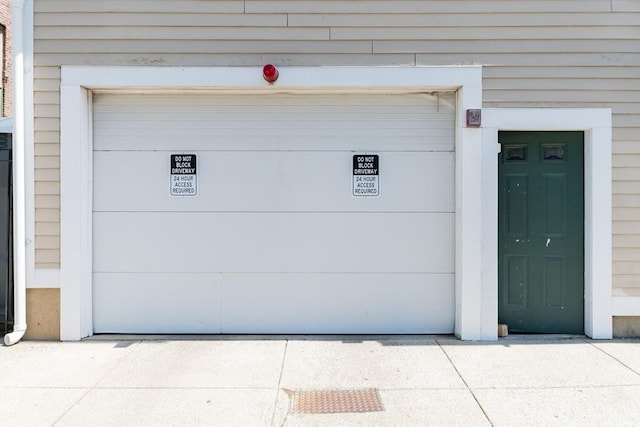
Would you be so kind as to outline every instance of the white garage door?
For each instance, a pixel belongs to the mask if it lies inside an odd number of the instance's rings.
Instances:
[[[425,94],[343,95],[208,95],[192,94],[95,94],[94,99],[93,268],[94,332],[99,333],[446,333],[454,331],[454,93]],[[177,197],[170,195],[171,155],[196,154],[197,196]],[[354,196],[353,155],[378,155],[378,197]]]

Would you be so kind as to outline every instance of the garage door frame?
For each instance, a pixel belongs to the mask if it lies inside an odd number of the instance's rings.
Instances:
[[[482,273],[496,269],[496,248],[491,246],[491,241],[481,239],[483,218],[476,212],[482,212],[482,178],[492,166],[481,163],[488,153],[495,152],[495,146],[483,143],[481,128],[465,127],[466,110],[482,107],[482,69],[478,66],[443,67],[291,67],[281,69],[278,84],[270,85],[263,80],[261,67],[192,67],[99,67],[62,66],[61,74],[61,340],[77,340],[92,334],[92,181],[92,92],[97,91],[124,92],[141,91],[162,92],[200,90],[216,92],[273,93],[278,91],[300,93],[311,91],[315,93],[428,92],[439,90],[457,90],[456,149],[456,249],[455,292],[456,296],[455,333],[463,339],[495,339],[497,316],[497,285],[491,280],[482,280]],[[489,221],[489,231],[496,227]]]

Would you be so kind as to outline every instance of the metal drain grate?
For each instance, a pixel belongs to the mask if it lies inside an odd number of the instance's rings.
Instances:
[[[285,390],[291,399],[293,413],[309,414],[352,413],[370,412],[385,411],[377,389],[360,389],[358,390],[328,390],[306,391],[297,391]]]

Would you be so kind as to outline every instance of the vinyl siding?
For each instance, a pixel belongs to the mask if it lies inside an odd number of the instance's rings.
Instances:
[[[434,65],[483,64],[484,107],[605,107],[613,109],[613,219],[613,249],[614,295],[640,295],[640,42],[640,3],[636,0],[544,0],[533,2],[516,0],[380,1],[260,1],[76,0],[35,0],[35,51],[36,267],[57,267],[59,263],[59,94],[60,65],[258,66],[268,62],[284,65]]]

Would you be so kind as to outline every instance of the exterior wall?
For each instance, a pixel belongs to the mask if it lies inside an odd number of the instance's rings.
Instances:
[[[0,0],[0,25],[4,30],[4,36],[2,40],[2,71],[0,77],[2,80],[1,84],[2,90],[2,107],[1,116],[7,117],[12,115],[12,67],[11,54],[11,0]]]
[[[270,62],[280,66],[349,65],[401,65],[405,66],[483,64],[484,107],[605,107],[613,109],[613,296],[640,297],[640,46],[640,4],[629,0],[604,0],[527,2],[518,0],[468,1],[378,1],[352,2],[330,1],[215,1],[117,0],[109,1],[35,0],[34,60],[35,144],[35,267],[58,269],[60,256],[59,145],[60,65],[255,66]]]
[[[36,340],[57,340],[60,336],[60,289],[52,288],[42,288],[38,289],[27,289],[27,323],[29,327],[25,335],[25,339]]]
[[[640,317],[636,316],[613,316],[613,335],[620,338],[627,337],[640,337]]]

